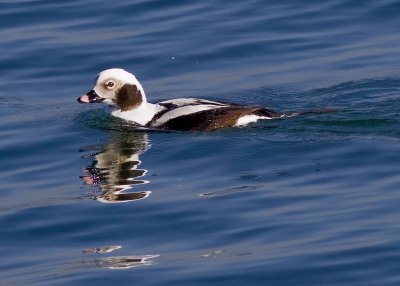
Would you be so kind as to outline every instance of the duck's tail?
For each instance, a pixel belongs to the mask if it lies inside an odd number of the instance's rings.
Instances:
[[[323,109],[319,109],[306,111],[300,112],[294,112],[282,113],[276,112],[270,109],[264,108],[260,108],[259,110],[258,108],[254,114],[273,119],[276,118],[290,118],[295,117],[300,115],[317,114],[315,115],[330,113],[335,112],[338,110],[329,108]]]
[[[313,114],[317,115],[329,113],[336,112],[338,111],[335,109],[329,108],[325,108],[327,109],[319,109],[306,111],[300,112],[293,112],[285,113],[281,114],[280,118],[288,118],[295,117],[301,115],[306,115],[310,114],[313,115]]]

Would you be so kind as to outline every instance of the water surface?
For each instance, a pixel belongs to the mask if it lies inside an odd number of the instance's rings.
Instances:
[[[241,3],[202,1],[121,1],[104,4],[97,1],[71,1],[64,3],[44,1],[0,1],[0,9],[0,160],[0,255],[0,285],[166,285],[398,285],[400,253],[399,192],[400,135],[399,6],[397,1],[360,1],[337,0],[325,4],[318,1],[248,1]],[[150,101],[183,97],[197,97],[247,104],[264,105],[281,112],[330,107],[338,109],[336,113],[262,122],[245,127],[215,132],[150,132],[136,131],[106,114],[100,105],[78,105],[75,98],[90,89],[97,72],[110,67],[121,67],[135,73],[143,85]]]

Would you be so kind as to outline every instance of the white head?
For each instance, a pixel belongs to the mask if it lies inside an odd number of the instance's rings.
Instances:
[[[78,98],[78,102],[83,103],[91,103],[102,102],[115,106],[123,111],[132,110],[139,107],[147,102],[146,99],[145,93],[141,85],[134,75],[122,69],[117,68],[113,68],[102,71],[96,78],[94,86],[92,90],[84,95]]]

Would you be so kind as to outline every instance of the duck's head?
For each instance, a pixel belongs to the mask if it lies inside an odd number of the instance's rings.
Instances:
[[[143,88],[134,75],[122,69],[117,68],[113,68],[102,71],[96,78],[93,89],[77,99],[79,103],[94,103],[103,102],[109,105],[114,105],[123,111],[131,110],[139,107],[146,102],[145,94]]]

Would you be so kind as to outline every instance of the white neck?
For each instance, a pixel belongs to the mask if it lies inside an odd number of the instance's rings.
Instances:
[[[112,115],[116,117],[118,117],[127,121],[131,122],[144,126],[152,119],[157,112],[158,110],[157,105],[145,102],[143,102],[139,107],[131,110],[126,111],[122,111],[119,109],[112,109],[111,114]]]

